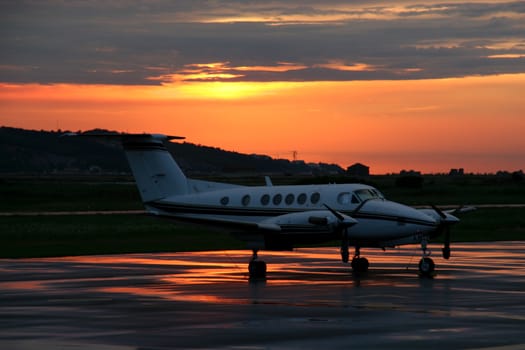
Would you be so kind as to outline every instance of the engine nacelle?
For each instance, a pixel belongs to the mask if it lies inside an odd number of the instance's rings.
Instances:
[[[332,227],[335,229],[339,223],[338,219],[328,210],[315,210],[311,211],[292,213],[282,215],[275,217],[270,218],[262,222],[262,224],[267,224],[283,226],[291,225],[306,226],[304,225],[317,226]]]

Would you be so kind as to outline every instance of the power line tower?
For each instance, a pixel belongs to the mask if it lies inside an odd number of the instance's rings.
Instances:
[[[297,160],[298,152],[297,150],[293,150],[292,153],[292,157],[294,162]]]

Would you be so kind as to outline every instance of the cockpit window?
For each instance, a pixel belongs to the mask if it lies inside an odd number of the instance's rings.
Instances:
[[[362,189],[354,191],[354,195],[356,196],[359,201],[363,201],[371,199],[384,199],[384,197],[380,192],[375,189]],[[352,202],[354,203],[353,199]]]

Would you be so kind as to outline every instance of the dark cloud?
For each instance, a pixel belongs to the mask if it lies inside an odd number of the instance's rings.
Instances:
[[[349,7],[346,1],[292,1],[284,2],[242,1],[114,1],[0,1],[0,81],[8,82],[138,84],[158,84],[164,80],[149,78],[176,74],[182,80],[186,66],[196,63],[230,62],[220,71],[235,76],[235,80],[269,81],[276,80],[347,80],[435,78],[525,72],[525,37],[525,2],[492,3],[386,2],[353,2]],[[305,68],[285,71],[257,70],[235,71],[239,66],[278,66],[280,62],[294,63]],[[336,60],[347,66],[364,64],[374,68],[360,71],[325,65]]]

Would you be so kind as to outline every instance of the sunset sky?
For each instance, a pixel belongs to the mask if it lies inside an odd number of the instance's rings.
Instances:
[[[304,161],[336,163],[344,167],[359,162],[369,165],[373,175],[411,169],[427,172],[447,172],[451,168],[464,168],[466,172],[489,172],[525,169],[525,1],[276,1],[29,1],[0,1],[0,125],[41,130],[85,130],[100,128],[131,132],[153,132],[186,136],[186,141],[246,153],[256,153],[291,159],[294,150]]]

